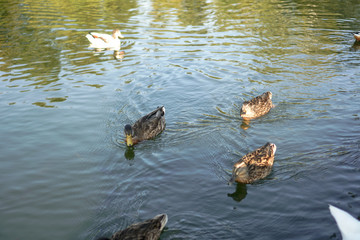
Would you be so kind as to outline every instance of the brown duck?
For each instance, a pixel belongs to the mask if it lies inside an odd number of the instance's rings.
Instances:
[[[241,183],[248,184],[260,179],[264,178],[269,175],[272,169],[275,154],[276,150],[276,145],[272,143],[268,143],[263,146],[250,153],[249,153],[244,156],[237,162],[234,165],[231,178],[229,184],[235,181]]]
[[[127,146],[132,146],[136,144],[141,141],[151,139],[155,137],[161,133],[165,128],[166,123],[165,122],[165,107],[164,106],[156,108],[157,109],[137,120],[132,126],[129,124],[125,125],[124,132],[126,136],[126,142]]]
[[[166,224],[168,220],[168,218],[166,214],[159,214],[153,218],[145,221],[146,222],[136,223],[131,225],[127,228],[123,230],[119,231],[115,233],[109,238],[104,237],[97,239],[100,240],[155,240],[159,239],[160,235]]]
[[[354,32],[352,33],[356,41],[360,41],[360,32],[358,31],[359,32]]]
[[[263,94],[243,103],[241,110],[240,116],[245,120],[250,120],[261,116],[264,115],[270,111],[274,106],[272,103],[272,93],[270,92],[265,92]]]

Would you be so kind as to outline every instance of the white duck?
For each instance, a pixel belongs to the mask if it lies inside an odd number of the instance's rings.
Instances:
[[[331,205],[329,205],[329,208],[332,215],[336,221],[337,225],[340,230],[343,240],[359,240],[360,238],[360,222],[348,213],[342,210]]]
[[[120,39],[118,38],[124,38],[120,31],[117,29],[115,29],[112,34],[113,35],[98,33],[94,32],[90,32],[86,35],[87,39],[91,42],[90,47],[98,49],[107,49],[107,48],[116,50],[120,49]]]

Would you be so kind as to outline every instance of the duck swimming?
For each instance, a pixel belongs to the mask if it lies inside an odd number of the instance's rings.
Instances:
[[[244,120],[248,120],[256,118],[266,114],[267,113],[274,107],[271,100],[272,98],[272,93],[270,92],[266,92],[261,95],[254,98],[248,101],[245,101],[242,106],[240,115]]]
[[[275,154],[276,150],[276,145],[272,143],[266,143],[265,145],[259,148],[252,152],[245,155],[237,162],[234,165],[231,178],[229,184],[235,181],[241,183],[248,184],[260,179],[264,178],[269,175],[272,169]]]
[[[97,239],[100,240],[155,240],[159,239],[160,235],[166,224],[168,220],[168,218],[166,214],[159,214],[153,218],[145,221],[146,222],[136,223],[131,225],[127,228],[123,230],[117,232],[112,235],[111,238],[104,238],[104,237]]]
[[[114,29],[112,35],[99,33],[93,32],[89,32],[86,36],[86,38],[91,42],[90,47],[98,49],[108,49],[106,48],[115,49],[120,49],[120,47],[121,43],[119,38],[124,38],[119,29]]]
[[[163,106],[157,108],[157,109],[137,120],[132,126],[129,124],[125,125],[124,132],[126,136],[126,143],[129,147],[134,145],[141,141],[151,139],[155,137],[161,133],[165,128],[166,123],[165,122],[165,107]]]
[[[356,41],[360,41],[360,32],[354,32],[352,33],[354,37],[356,40]]]
[[[359,240],[360,236],[360,223],[357,219],[353,217],[348,213],[338,208],[331,205],[329,205],[329,207],[330,211],[336,222],[341,233],[342,237],[343,240]]]

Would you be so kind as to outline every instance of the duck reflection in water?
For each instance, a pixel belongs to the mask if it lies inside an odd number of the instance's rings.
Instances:
[[[248,120],[243,120],[240,126],[242,129],[247,130],[249,127],[250,129],[250,121]]]
[[[125,151],[124,155],[127,160],[133,160],[135,156],[134,147],[130,146],[132,147],[127,147]]]
[[[241,201],[246,197],[247,193],[247,189],[246,184],[240,183],[238,183],[236,187],[236,191],[233,193],[228,193],[227,196],[233,198],[234,201],[239,202]]]
[[[123,57],[124,59],[125,53],[126,52],[122,51],[114,50],[114,51],[113,55],[115,60],[122,61]]]
[[[350,51],[354,51],[355,52],[360,50],[360,41],[355,41],[351,47],[350,46]]]

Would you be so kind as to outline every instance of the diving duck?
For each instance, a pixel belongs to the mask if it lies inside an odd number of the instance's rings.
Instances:
[[[261,95],[254,98],[248,101],[245,101],[242,106],[240,115],[244,120],[248,120],[256,118],[266,114],[267,113],[274,107],[271,100],[272,98],[272,93],[270,92],[266,92]]]
[[[89,32],[86,36],[86,38],[91,42],[90,47],[98,49],[108,49],[106,48],[115,49],[120,49],[120,47],[121,43],[119,38],[124,38],[120,31],[118,29],[114,29],[112,35],[99,33],[93,32]]]
[[[354,32],[352,33],[354,37],[356,40],[356,41],[360,41],[360,32]]]
[[[359,240],[360,236],[360,223],[357,219],[353,217],[348,213],[338,208],[331,205],[329,205],[329,207],[330,211],[336,222],[341,233],[342,237],[343,240]]]
[[[165,107],[163,106],[157,108],[157,109],[137,120],[132,126],[129,124],[125,125],[124,132],[126,136],[126,143],[129,147],[134,145],[141,141],[151,139],[155,137],[161,133],[165,128],[166,123],[165,122]]]
[[[160,235],[168,220],[168,218],[166,214],[159,214],[153,218],[145,221],[146,222],[136,223],[131,225],[127,228],[123,230],[117,232],[112,235],[111,238],[106,238],[102,237],[97,240],[155,240],[159,239]]]
[[[247,184],[252,183],[257,180],[264,178],[269,175],[272,169],[275,154],[276,150],[276,145],[272,143],[266,143],[265,145],[259,148],[252,152],[245,155],[237,162],[234,165],[231,178],[229,184],[235,181],[241,183]]]

